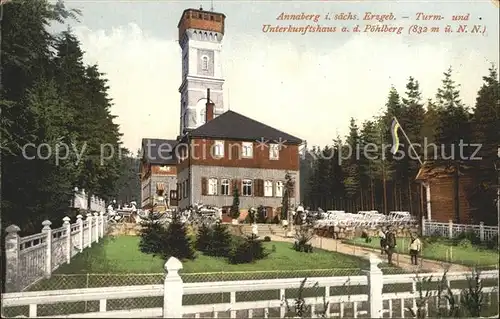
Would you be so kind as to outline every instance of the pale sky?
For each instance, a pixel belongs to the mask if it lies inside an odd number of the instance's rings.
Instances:
[[[402,94],[409,76],[415,77],[420,83],[424,98],[433,98],[442,78],[442,74],[450,65],[455,69],[454,79],[461,85],[462,99],[469,107],[474,105],[477,92],[491,62],[498,65],[499,39],[498,27],[499,13],[492,0],[480,1],[410,1],[214,1],[214,11],[226,14],[226,32],[223,43],[223,72],[225,81],[225,107],[306,140],[309,146],[330,144],[337,134],[345,136],[350,117],[358,118],[359,123],[377,114],[384,106],[391,84]],[[174,139],[179,133],[181,66],[181,50],[177,41],[177,24],[184,9],[202,7],[206,10],[210,9],[210,1],[66,1],[68,7],[82,9],[83,15],[80,22],[71,24],[82,45],[87,63],[96,63],[109,80],[110,94],[114,102],[112,110],[122,130],[124,146],[136,152],[143,137]],[[289,33],[262,33],[262,24],[299,26],[312,23],[305,21],[277,21],[276,17],[281,13],[353,13],[363,17],[365,12],[384,14],[392,12],[397,19],[386,24],[406,26],[402,35],[375,33],[308,33],[304,35]],[[444,27],[449,24],[455,29],[459,24],[482,25],[488,29],[484,35],[447,33],[408,35],[408,26],[413,24]],[[371,22],[320,20],[320,26],[363,26]],[[415,21],[416,12],[444,15],[445,19],[440,21]],[[470,13],[469,21],[451,21],[451,15]]]

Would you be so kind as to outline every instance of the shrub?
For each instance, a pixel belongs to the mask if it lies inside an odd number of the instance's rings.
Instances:
[[[310,242],[314,235],[314,232],[312,228],[304,226],[301,227],[296,229],[295,240],[296,240],[293,246],[293,249],[300,252],[312,252],[312,245],[308,243]]]
[[[140,240],[139,247],[140,251],[144,253],[151,254],[154,256],[162,256],[165,250],[165,246],[167,235],[167,230],[164,225],[160,222],[158,215],[151,215],[150,220],[144,221],[141,223],[142,227],[140,231]]]
[[[208,251],[210,243],[212,236],[212,228],[207,225],[207,224],[203,223],[199,229],[197,234],[196,241],[196,250],[206,253]]]
[[[218,257],[227,257],[231,249],[232,237],[229,231],[227,226],[220,223],[216,223],[211,232],[211,236],[209,244],[207,253],[211,256]]]
[[[464,238],[460,240],[457,244],[457,246],[461,247],[462,248],[468,248],[472,247],[472,244],[470,240],[466,238]]]
[[[252,235],[245,238],[241,238],[235,239],[233,247],[229,254],[229,262],[233,264],[238,264],[249,263],[253,262],[257,260],[263,259],[269,255],[265,250],[262,244],[262,241],[258,240],[256,235]]]
[[[472,244],[476,245],[481,244],[480,238],[475,232],[471,230],[466,230],[468,231],[461,232],[455,239],[455,241],[459,243],[463,240],[466,239]]]
[[[270,242],[271,240],[272,239],[268,236],[265,236],[263,241],[266,242]]]
[[[363,230],[361,235],[361,239],[362,237],[365,241],[365,243],[370,243],[372,240],[369,235],[367,231],[365,230]]]
[[[499,247],[498,244],[498,235],[494,235],[490,240],[486,241],[486,247],[489,249],[497,249],[497,251]]]
[[[195,257],[194,250],[192,246],[191,240],[188,235],[185,224],[180,221],[180,217],[178,213],[174,213],[171,222],[168,226],[166,233],[164,245],[163,257],[167,259],[171,256],[175,257],[181,260],[188,259],[194,259]]]

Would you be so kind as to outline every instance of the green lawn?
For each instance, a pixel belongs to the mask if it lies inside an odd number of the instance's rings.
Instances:
[[[314,249],[313,253],[303,253],[292,250],[292,243],[280,242],[265,242],[264,247],[271,253],[267,258],[250,264],[233,265],[228,263],[226,259],[206,256],[198,252],[195,260],[183,261],[183,269],[179,272],[185,282],[222,281],[239,280],[285,278],[294,278],[358,275],[369,268],[368,260],[362,258],[319,249]],[[138,248],[140,237],[128,236],[122,236],[113,238],[108,238],[77,255],[72,259],[70,264],[64,264],[47,280],[43,280],[32,286],[30,290],[64,289],[94,287],[153,284],[162,283],[164,276],[163,266],[165,261],[160,258],[140,252]],[[401,269],[382,264],[381,268],[386,273],[403,273]]]
[[[482,268],[495,268],[498,264],[499,252],[494,250],[481,248],[476,246],[462,247],[444,239],[440,240],[430,241],[424,238],[422,241],[422,257],[429,259],[450,262],[470,266],[474,266]],[[366,243],[364,238],[356,238],[354,239],[345,241],[346,243],[365,247],[378,248],[380,247],[378,238],[373,238],[370,243]],[[397,252],[403,254],[409,254],[409,250],[410,238],[397,238]]]

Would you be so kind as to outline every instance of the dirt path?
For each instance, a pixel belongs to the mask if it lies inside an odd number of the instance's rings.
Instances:
[[[462,265],[452,264],[431,260],[419,258],[419,266],[412,265],[411,262],[410,256],[396,253],[393,256],[393,260],[394,264],[408,271],[414,271],[418,269],[431,272],[441,272],[448,267],[450,272],[470,271],[470,268]],[[369,253],[375,253],[384,261],[388,258],[384,255],[380,255],[380,250],[350,245],[343,243],[339,240],[328,238],[315,236],[311,241],[311,243],[314,247],[360,257],[364,258],[368,258]],[[294,238],[288,238],[277,235],[270,235],[271,240],[277,241],[294,242]]]

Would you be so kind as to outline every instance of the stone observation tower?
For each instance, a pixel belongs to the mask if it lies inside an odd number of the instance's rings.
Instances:
[[[179,44],[182,50],[182,82],[179,88],[181,96],[180,121],[180,131],[181,135],[200,126],[205,123],[205,110],[207,99],[207,88],[211,93],[210,100],[215,104],[214,117],[216,117],[224,112],[223,91],[223,79],[221,58],[222,42],[225,30],[225,14],[208,11],[201,9],[188,9],[184,11],[178,24]]]

